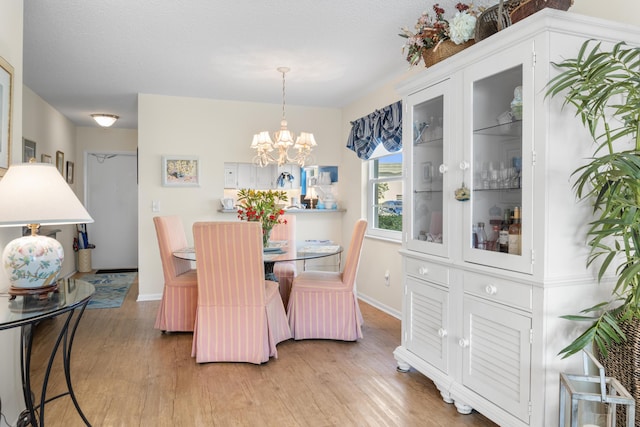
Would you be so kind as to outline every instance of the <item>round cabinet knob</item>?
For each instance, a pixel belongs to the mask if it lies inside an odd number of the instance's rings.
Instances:
[[[427,275],[428,273],[428,268],[423,266],[424,267],[419,267],[418,272],[421,275]]]
[[[447,330],[443,328],[440,328],[438,331],[438,336],[442,338],[446,337],[448,334]]]
[[[461,338],[458,342],[459,346],[463,348],[469,347],[469,340],[464,338]]]
[[[469,169],[470,164],[466,161],[461,161],[459,165],[460,169],[464,171],[465,170]]]
[[[444,164],[441,164],[439,167],[439,172],[442,174],[446,173],[448,171],[448,167]]]
[[[494,285],[490,284],[485,287],[485,292],[489,295],[495,295],[497,292],[497,287]]]

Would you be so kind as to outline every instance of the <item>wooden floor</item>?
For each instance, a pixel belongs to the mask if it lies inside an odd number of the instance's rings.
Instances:
[[[93,426],[428,426],[496,426],[479,414],[459,415],[453,405],[444,403],[432,382],[418,372],[398,373],[392,352],[400,342],[400,321],[362,302],[365,324],[363,329],[364,339],[355,343],[316,340],[283,342],[278,345],[279,358],[262,365],[235,363],[196,364],[190,355],[192,335],[187,333],[162,334],[153,328],[158,302],[136,302],[137,282],[131,289],[122,307],[115,309],[94,309],[86,311],[77,332],[72,359],[72,380],[82,409]],[[46,405],[45,419],[47,427],[84,425],[67,396]],[[36,384],[40,384],[53,330],[59,326],[58,320],[42,322],[37,328],[33,364]],[[49,385],[51,396],[64,391],[62,369],[55,369]]]

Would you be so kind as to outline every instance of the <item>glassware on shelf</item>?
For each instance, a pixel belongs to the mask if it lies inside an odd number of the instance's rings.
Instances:
[[[484,222],[479,222],[477,228],[477,233],[476,248],[483,250],[487,250],[487,245],[488,239],[485,228],[485,226]]]
[[[488,236],[487,245],[486,249],[490,251],[498,251],[499,249],[499,245],[498,241],[499,235],[499,227],[497,224],[493,224],[495,225],[492,225],[492,229],[490,235]]]
[[[512,117],[516,120],[522,120],[522,86],[517,86],[514,90],[514,97],[510,105]]]
[[[425,122],[414,122],[414,143],[417,144],[424,142],[422,139],[423,135],[424,132],[428,129],[429,125]]]
[[[513,185],[514,188],[520,188],[521,186],[521,178],[522,162],[522,158],[520,157],[513,157],[512,162],[514,170]]]

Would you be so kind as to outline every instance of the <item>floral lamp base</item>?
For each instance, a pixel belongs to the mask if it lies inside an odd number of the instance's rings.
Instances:
[[[60,242],[50,237],[37,235],[30,235],[13,240],[4,249],[2,258],[4,267],[7,272],[11,286],[9,293],[13,296],[18,295],[47,293],[55,289],[56,283],[64,257],[64,251]]]

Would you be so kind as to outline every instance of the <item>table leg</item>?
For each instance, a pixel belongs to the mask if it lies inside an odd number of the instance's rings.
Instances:
[[[32,425],[37,426],[37,421],[33,399],[34,397],[31,391],[30,372],[31,353],[33,340],[33,329],[34,325],[30,323],[21,327],[21,351],[20,355],[21,377],[23,396],[28,413],[31,426]]]
[[[69,339],[67,340],[65,331],[64,356],[64,365],[65,377],[70,396],[78,413],[87,426],[91,425],[84,414],[80,407],[72,387],[70,365],[72,348],[76,331],[83,314],[89,301],[88,299],[79,310],[80,310],[73,325]]]
[[[75,311],[71,309],[59,333],[51,352],[45,373],[41,392],[40,403],[38,406],[40,414],[40,425],[44,427],[45,405],[48,402],[46,396],[49,378],[55,357],[60,344],[63,340],[63,337],[66,341],[66,335],[70,321]],[[64,393],[49,400],[53,400],[68,393]],[[33,425],[37,427],[37,423]]]
[[[31,387],[30,369],[33,338],[33,332],[34,324],[30,324],[22,326],[22,344],[21,359],[22,381],[23,393],[30,421],[30,425],[35,427],[44,426],[45,412],[45,404],[51,401],[66,395],[70,396],[79,415],[87,426],[91,425],[82,411],[73,390],[70,372],[70,366],[71,352],[76,330],[88,302],[88,299],[80,308],[74,321],[71,322],[77,310],[71,310],[65,320],[51,351],[48,362],[43,381],[39,404],[35,405]],[[63,364],[67,388],[67,392],[55,396],[47,399],[47,392],[48,382],[55,357],[61,342],[63,345]],[[36,417],[36,410],[39,410],[39,417]],[[69,334],[69,325],[72,324],[71,331]]]
[[[264,264],[265,276],[265,280],[269,280],[273,281],[278,282],[278,280],[274,273],[274,268],[275,262],[267,261],[265,261]]]

